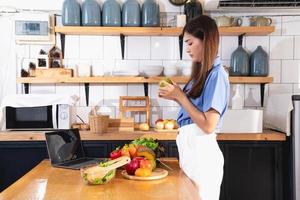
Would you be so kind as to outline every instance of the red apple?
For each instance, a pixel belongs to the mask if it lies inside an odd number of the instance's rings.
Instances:
[[[159,118],[159,120],[158,118],[155,122],[156,125],[158,122],[163,122],[164,120]]]
[[[132,175],[134,175],[135,174],[135,170],[139,168],[139,161],[137,160],[133,161],[132,159],[131,162],[125,166],[125,167],[127,174]]]
[[[156,129],[162,130],[163,128],[164,130],[165,125],[163,121],[160,121],[155,124]]]

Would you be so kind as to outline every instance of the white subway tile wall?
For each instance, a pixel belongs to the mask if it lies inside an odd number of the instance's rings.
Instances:
[[[74,68],[75,65],[86,64],[92,65],[92,76],[110,75],[114,69],[123,69],[127,67],[131,69],[138,69],[142,66],[147,65],[171,65],[179,61],[178,37],[137,36],[132,36],[126,37],[125,56],[125,60],[121,60],[121,54],[120,37],[116,36],[88,36],[66,35],[64,64],[69,68]],[[300,49],[300,16],[270,16],[275,26],[275,32],[267,36],[246,36],[243,41],[243,45],[249,52],[253,52],[259,44],[270,54],[270,76],[274,76],[274,83],[270,84],[266,84],[265,97],[265,102],[269,95],[283,93],[300,94]],[[58,93],[76,95],[79,99],[74,109],[75,113],[81,116],[84,120],[88,120],[88,113],[93,106],[100,106],[100,111],[113,117],[118,117],[119,96],[131,95],[129,96],[144,95],[144,89],[143,84],[125,84],[90,84],[89,108],[86,106],[85,91],[84,84],[55,84],[40,85],[32,84],[30,88],[30,93]],[[157,94],[158,86],[150,83],[148,92],[151,99],[151,125],[153,126],[156,119],[161,118],[176,118],[179,107],[177,103],[159,98]],[[229,66],[231,54],[238,46],[238,36],[222,36],[220,39],[219,54],[222,58],[223,64]],[[243,86],[241,93],[244,99],[244,103],[245,107],[260,107],[260,84],[250,84]],[[49,46],[22,45],[16,47],[16,55],[19,60],[23,58],[30,59],[35,58],[41,47],[46,50],[50,48]],[[160,6],[162,12],[182,12],[184,8],[171,5],[167,0],[159,0]],[[190,56],[185,52],[186,46],[184,43],[183,50],[183,61],[190,61]],[[143,113],[133,116],[137,119],[144,119]],[[18,83],[18,93],[22,93],[23,91]],[[18,75],[22,66],[17,66]],[[234,93],[231,84],[231,98]],[[0,80],[1,85],[4,81]],[[242,12],[241,16],[246,14]],[[72,118],[77,121],[78,119]]]

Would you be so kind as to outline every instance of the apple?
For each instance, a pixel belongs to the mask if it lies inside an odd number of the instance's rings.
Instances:
[[[150,128],[148,124],[146,123],[142,123],[139,125],[139,129],[143,131],[148,131]]]
[[[125,167],[125,171],[126,169],[127,174],[132,175],[134,175],[136,170],[136,169],[140,168],[140,161],[144,159],[145,158],[137,157],[135,158],[133,158]]]
[[[163,122],[164,120],[160,118],[156,120],[155,123],[155,124],[159,122]]]
[[[169,121],[165,124],[165,128],[169,130],[170,130],[174,129],[175,125],[174,121]]]
[[[162,130],[163,128],[164,130],[165,125],[163,121],[160,121],[155,124],[156,129]]]
[[[166,77],[159,82],[159,87],[164,87],[168,84],[173,84],[170,78]]]

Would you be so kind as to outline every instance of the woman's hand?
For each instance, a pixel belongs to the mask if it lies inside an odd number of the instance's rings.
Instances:
[[[166,99],[177,101],[179,103],[180,103],[180,99],[185,96],[185,94],[182,90],[177,84],[172,81],[172,84],[166,83],[165,82],[166,86],[164,87],[160,87],[158,93],[159,97]]]

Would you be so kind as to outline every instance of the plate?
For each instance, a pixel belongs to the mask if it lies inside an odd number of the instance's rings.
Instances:
[[[124,178],[132,180],[138,180],[142,181],[147,180],[156,180],[165,178],[168,174],[168,171],[164,169],[160,168],[157,168],[153,171],[152,172],[151,176],[147,177],[141,177],[132,175],[128,175],[126,171],[127,170],[123,170],[121,173]]]

